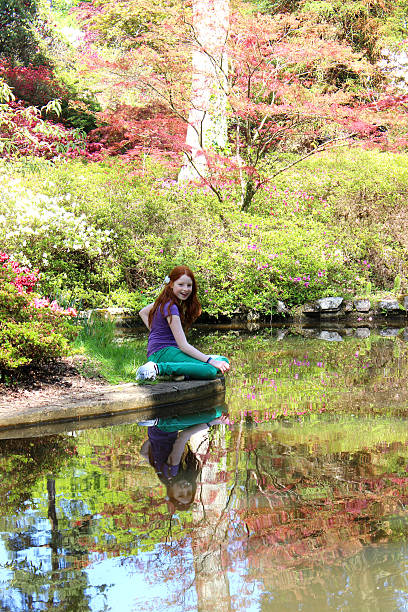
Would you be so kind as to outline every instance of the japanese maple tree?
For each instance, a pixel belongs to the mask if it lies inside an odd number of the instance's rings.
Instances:
[[[400,134],[406,117],[400,104],[378,118],[378,103],[385,88],[385,82],[377,67],[345,41],[339,40],[327,26],[321,28],[316,20],[288,12],[274,15],[233,12],[226,30],[227,16],[225,12],[219,37],[212,40],[202,35],[208,24],[200,31],[200,18],[205,19],[206,2],[199,0],[192,13],[174,6],[153,25],[148,21],[127,39],[126,50],[110,56],[97,54],[94,45],[87,61],[113,74],[118,85],[135,91],[144,105],[159,101],[167,111],[187,125],[187,141],[182,145],[181,134],[168,134],[164,121],[155,125],[156,139],[172,139],[175,153],[182,152],[195,172],[189,176],[207,185],[222,202],[226,184],[229,190],[232,182],[239,186],[241,207],[246,211],[258,190],[270,179],[302,159],[331,147],[365,140],[371,145],[388,147],[394,141],[393,130],[396,124]],[[215,123],[207,120],[218,106],[221,119],[226,123],[228,139],[226,143],[208,136]]]

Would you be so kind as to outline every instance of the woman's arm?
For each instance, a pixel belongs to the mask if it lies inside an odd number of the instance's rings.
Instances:
[[[186,445],[190,438],[195,434],[201,431],[207,430],[208,426],[205,422],[185,429],[179,432],[178,436],[174,444],[171,452],[167,460],[167,465],[178,465],[180,462]]]
[[[151,441],[147,439],[143,444],[139,452],[144,458],[148,459],[149,453],[149,449],[151,445],[150,442]]]
[[[196,359],[205,363],[207,362],[210,356],[203,353],[188,343],[181,323],[180,317],[177,315],[173,315],[166,318],[168,322],[179,349],[186,354]],[[228,363],[223,361],[218,361],[212,359],[208,362],[222,372],[228,371],[230,367]]]
[[[155,303],[151,303],[139,311],[139,315],[142,319],[144,324],[145,324],[149,331],[150,331],[150,329],[148,321],[149,314],[154,304]]]

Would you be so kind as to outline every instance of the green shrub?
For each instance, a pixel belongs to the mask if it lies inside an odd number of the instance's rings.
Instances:
[[[71,211],[66,208],[76,209],[75,203],[68,205],[71,199],[70,193],[66,192],[63,197],[58,196],[50,197],[43,192],[30,188],[18,177],[12,178],[8,175],[0,175],[0,243],[20,261],[29,266],[44,269],[47,273],[41,281],[41,290],[47,295],[54,295],[58,293],[67,301],[72,301],[73,297],[80,301],[84,296],[80,289],[84,287],[97,291],[108,287],[109,280],[115,277],[114,267],[115,263],[109,255],[108,246],[113,239],[111,231],[95,228],[81,211]],[[72,287],[78,287],[77,295],[72,295]]]
[[[69,342],[67,337],[68,333],[72,336],[71,332],[66,325],[57,324],[58,330],[55,329],[55,323],[49,323],[42,321],[38,321],[30,320],[30,321],[15,323],[11,321],[0,321],[0,370],[14,369],[35,362],[40,362],[63,356],[69,354]]]
[[[2,26],[0,29],[0,56],[5,57],[11,57],[14,61],[26,63],[36,62],[45,60],[38,51],[38,38],[35,27],[38,17],[39,3],[35,0],[0,0],[0,17]]]

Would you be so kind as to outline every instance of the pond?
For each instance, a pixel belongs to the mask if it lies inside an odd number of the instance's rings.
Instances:
[[[136,422],[114,426],[107,420],[103,427],[72,431],[41,437],[0,440],[0,606],[3,611],[49,610],[130,612],[135,610],[176,612],[330,610],[384,612],[408,609],[408,442],[407,411],[408,346],[405,330],[371,332],[365,339],[345,334],[333,341],[319,333],[308,339],[290,330],[263,329],[254,336],[237,331],[199,333],[194,341],[204,350],[230,355],[234,368],[227,382],[226,406],[204,405],[183,424],[193,428],[187,437],[194,461],[186,500],[176,495],[164,478],[152,467],[141,450],[154,428]],[[182,423],[163,420],[158,426],[169,432],[179,429]],[[229,412],[229,421],[218,415]]]

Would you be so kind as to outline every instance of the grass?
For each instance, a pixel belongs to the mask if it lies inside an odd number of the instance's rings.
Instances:
[[[146,361],[146,349],[144,340],[130,339],[124,339],[115,335],[115,326],[113,322],[96,320],[91,323],[84,322],[74,344],[74,349],[90,358],[95,365],[98,371],[109,383],[116,384],[124,382],[134,382],[137,368]]]

